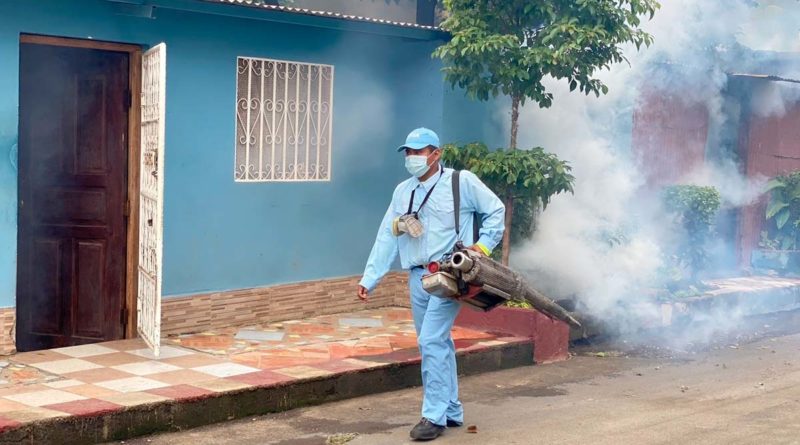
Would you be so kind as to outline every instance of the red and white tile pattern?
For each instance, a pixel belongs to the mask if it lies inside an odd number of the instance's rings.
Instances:
[[[238,339],[239,328],[178,337],[165,341],[159,357],[154,357],[142,341],[135,339],[16,354],[8,358],[9,365],[37,376],[33,381],[27,380],[0,385],[0,431],[28,422],[53,417],[98,415],[132,406],[170,400],[193,399],[259,386],[268,386],[383,366],[389,363],[419,360],[411,315],[408,309],[387,308],[381,309],[250,327]],[[500,338],[488,333],[455,327],[453,333],[458,350],[474,349],[520,340],[516,338]]]

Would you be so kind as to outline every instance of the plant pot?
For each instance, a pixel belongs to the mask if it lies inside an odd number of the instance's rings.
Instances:
[[[564,360],[568,358],[568,353],[570,330],[566,323],[552,319],[538,311],[531,309],[513,308],[504,306],[500,306],[487,312],[480,311],[466,307],[461,310],[456,320],[455,324],[459,326],[481,330],[488,332],[506,334],[511,336],[531,338],[533,344],[535,363],[544,363]]]

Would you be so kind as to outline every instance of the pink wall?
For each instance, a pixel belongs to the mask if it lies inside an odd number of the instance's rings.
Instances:
[[[766,176],[771,177],[800,169],[800,104],[796,104],[782,116],[762,117],[751,115],[748,124],[743,126],[740,137],[740,145],[743,149],[741,155],[746,167],[746,174],[750,177]],[[767,199],[766,196],[758,202],[743,209],[740,220],[740,263],[744,266],[749,266],[751,251],[759,246],[760,232],[764,229],[764,217]]]
[[[708,130],[708,112],[703,104],[686,104],[678,97],[654,91],[643,94],[633,117],[632,147],[635,158],[647,179],[647,183],[651,188],[677,183],[682,176],[694,168],[703,164]]]

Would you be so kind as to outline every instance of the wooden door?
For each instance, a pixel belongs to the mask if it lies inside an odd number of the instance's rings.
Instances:
[[[123,338],[126,278],[127,148],[129,100],[129,54],[124,52],[22,43],[20,54],[19,212],[17,315],[17,348],[22,351],[65,346]]]

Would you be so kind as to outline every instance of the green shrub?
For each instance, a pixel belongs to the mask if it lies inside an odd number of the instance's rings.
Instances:
[[[778,176],[768,183],[767,190],[770,194],[770,199],[765,215],[768,223],[767,232],[762,234],[761,247],[776,250],[795,250],[799,248],[798,239],[800,232],[800,171],[796,171],[787,175]]]
[[[688,268],[693,282],[698,281],[698,274],[706,269],[709,257],[708,251],[710,242],[716,233],[714,228],[716,216],[721,206],[721,197],[719,192],[713,187],[689,185],[675,185],[665,188],[663,195],[663,201],[666,209],[673,217],[682,235],[681,239],[674,249],[674,256],[678,265],[683,268]]]

